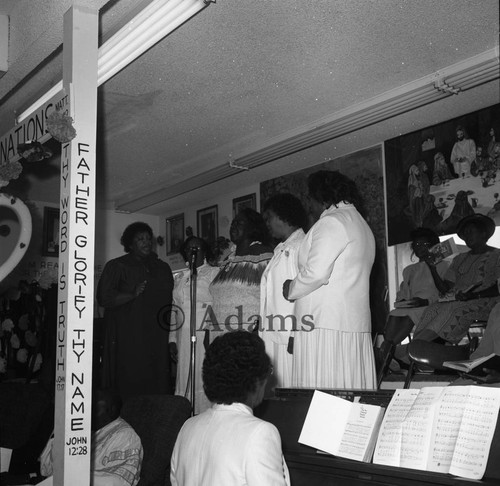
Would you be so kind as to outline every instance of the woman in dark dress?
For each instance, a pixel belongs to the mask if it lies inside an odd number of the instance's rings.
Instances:
[[[168,347],[168,322],[164,322],[163,318],[168,318],[172,301],[173,277],[169,265],[161,260],[152,250],[152,229],[146,224],[139,221],[128,226],[122,235],[121,242],[127,254],[112,260],[106,264],[97,288],[97,297],[99,304],[105,308],[106,332],[103,357],[103,387],[117,389],[123,399],[129,396],[144,394],[173,393],[170,379],[170,357]]]

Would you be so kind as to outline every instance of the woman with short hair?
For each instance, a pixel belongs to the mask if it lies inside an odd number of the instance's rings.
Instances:
[[[280,241],[274,250],[273,257],[264,271],[261,282],[261,313],[262,323],[260,327],[260,334],[266,345],[266,350],[274,366],[273,387],[292,387],[292,361],[294,330],[299,329],[302,323],[296,321],[294,314],[294,304],[285,299],[282,292],[283,282],[288,279],[292,279],[298,274],[298,250],[305,236],[304,230],[308,223],[307,215],[301,201],[291,194],[284,193],[274,195],[266,201],[263,207],[263,216],[271,236]]]
[[[295,316],[300,323],[307,320],[312,324],[295,333],[292,376],[293,386],[313,388],[374,389],[376,385],[375,367],[371,331],[371,318],[369,298],[370,274],[375,255],[375,241],[372,231],[357,209],[361,204],[361,198],[354,181],[337,171],[322,170],[310,175],[308,180],[309,192],[315,213],[319,214],[319,218],[306,235],[300,246],[298,259],[299,269],[297,276],[284,282],[283,297],[295,302]]]
[[[258,327],[260,320],[260,286],[262,274],[272,256],[272,249],[269,243],[269,234],[263,218],[258,212],[250,208],[244,208],[233,220],[230,227],[230,238],[235,247],[235,252],[223,263],[219,272],[209,286],[213,301],[213,311],[207,318],[212,317],[211,332],[216,333],[238,330],[252,331]]]
[[[170,267],[153,252],[152,243],[153,232],[148,224],[141,222],[131,223],[124,231],[121,240],[126,254],[109,261],[105,266],[97,287],[97,300],[105,309],[105,338],[103,356],[103,388],[117,388],[122,399],[132,396],[145,394],[172,393],[172,387],[170,377],[170,356],[168,346],[169,320],[163,322],[163,317],[170,316],[172,299],[173,279]]]
[[[172,331],[170,335],[170,350],[172,355],[177,361],[177,367],[175,393],[190,398],[191,394],[192,381],[194,378],[194,413],[199,413],[210,406],[209,402],[204,393],[201,378],[202,363],[204,358],[207,324],[204,320],[212,300],[209,290],[209,286],[219,269],[207,262],[212,260],[210,245],[203,239],[196,236],[189,236],[180,247],[180,252],[188,268],[181,272],[176,273],[173,295],[174,302]],[[196,337],[196,345],[195,370],[192,369],[191,342],[192,335],[191,328],[191,312],[192,306],[191,299],[192,295],[191,284],[194,267],[196,271],[195,333]]]
[[[288,469],[282,453],[280,435],[275,426],[254,416],[252,409],[261,403],[268,378],[273,371],[263,342],[255,333],[236,331],[223,334],[216,338],[207,350],[203,366],[203,382],[206,395],[213,404],[211,408],[197,416],[187,420],[180,431],[172,454],[170,479],[173,486],[203,485],[208,486],[230,485],[235,486],[284,486],[290,484]]]

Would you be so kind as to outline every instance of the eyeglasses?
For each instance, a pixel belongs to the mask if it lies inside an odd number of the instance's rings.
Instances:
[[[416,242],[412,244],[413,248],[424,247],[431,247],[432,245],[431,243],[427,242]]]

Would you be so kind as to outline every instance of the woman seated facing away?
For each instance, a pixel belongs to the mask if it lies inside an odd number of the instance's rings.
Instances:
[[[384,333],[384,341],[380,348],[380,357],[382,364],[386,360],[394,345],[399,343],[409,335],[414,327],[420,320],[428,305],[437,302],[439,298],[439,291],[435,283],[432,272],[432,257],[428,249],[439,243],[439,237],[432,229],[419,227],[410,232],[412,254],[418,258],[418,262],[412,263],[403,269],[403,279],[396,297],[395,308],[389,314]],[[449,261],[442,260],[435,265],[435,270],[442,278],[449,267]]]
[[[290,484],[288,469],[283,457],[279,432],[274,425],[253,416],[253,408],[262,401],[266,384],[272,370],[262,339],[255,334],[244,331],[235,331],[219,335],[208,348],[203,365],[203,380],[206,395],[213,404],[212,408],[186,421],[177,437],[171,460],[171,482],[173,486],[219,486],[223,485],[240,486],[281,486]]]
[[[485,215],[475,214],[462,218],[457,227],[457,235],[464,240],[470,251],[457,255],[453,260],[443,279],[439,274],[435,266],[430,266],[437,287],[442,294],[454,292],[456,300],[434,303],[426,309],[414,332],[414,338],[430,341],[440,338],[455,345],[464,337],[472,323],[476,320],[487,320],[491,310],[500,301],[497,281],[500,276],[500,249],[494,248],[486,244],[495,231],[495,222]]]

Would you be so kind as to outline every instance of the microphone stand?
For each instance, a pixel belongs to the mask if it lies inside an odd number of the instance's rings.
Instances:
[[[197,341],[196,332],[196,302],[197,280],[197,276],[196,257],[197,253],[193,251],[191,256],[190,275],[190,345],[190,399],[192,407],[192,415],[195,415],[195,392],[196,348]]]

